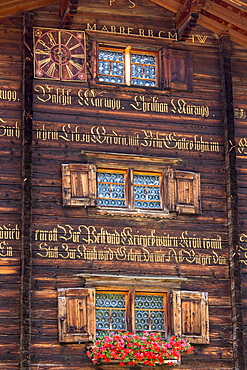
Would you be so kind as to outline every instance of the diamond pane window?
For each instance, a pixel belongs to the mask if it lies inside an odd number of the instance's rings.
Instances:
[[[144,208],[159,209],[161,208],[160,185],[160,175],[156,175],[147,173],[134,173],[134,208]]]
[[[125,197],[125,171],[114,172],[99,170],[98,172],[97,179],[98,201],[98,205],[103,206],[124,207],[126,206]]]
[[[131,84],[133,85],[152,86],[156,86],[156,60],[155,55],[137,54],[133,54],[132,52],[131,57]]]
[[[96,293],[96,332],[98,338],[108,334],[112,331],[122,331],[126,330],[126,294],[112,293]]]
[[[99,49],[99,67],[98,65],[99,81],[101,82],[116,83],[120,83],[120,84],[124,83],[124,56],[123,52],[119,51],[107,50],[103,49]]]
[[[157,84],[157,67],[156,54],[154,54],[143,52],[138,52],[132,51],[131,47],[129,46],[123,50],[99,48],[98,61],[98,78],[99,82],[116,83],[130,85],[134,85],[150,87],[155,87]]]
[[[164,295],[144,294],[146,295],[139,294],[135,294],[135,322],[136,332],[149,331],[157,331],[163,333],[163,336],[165,336],[165,328]]]

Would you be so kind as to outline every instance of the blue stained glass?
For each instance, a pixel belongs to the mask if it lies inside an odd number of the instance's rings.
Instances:
[[[151,55],[141,54],[137,54],[133,53],[132,55],[131,53],[132,59],[132,63],[142,64],[146,64],[155,65],[155,56]]]
[[[145,78],[151,79],[155,79],[156,75],[155,74],[155,68],[151,66],[145,66],[144,69],[144,74]]]
[[[164,308],[164,299],[162,295],[143,295],[137,294],[135,298],[135,308],[142,308],[147,307],[151,309],[152,308],[159,309]]]
[[[100,49],[99,52],[99,59],[102,60],[120,61],[123,62],[124,58],[123,59],[123,54],[124,53],[115,51]]]
[[[125,296],[124,294],[104,293],[96,293],[96,325],[97,337],[100,337],[109,334],[109,330],[126,330],[126,313]]]
[[[124,175],[125,174],[121,173],[99,172],[97,177],[98,183],[97,187],[98,193],[98,206],[108,206],[125,207],[125,192]]]
[[[99,64],[99,73],[102,74],[110,74],[110,66],[111,68],[110,62],[100,61]]]
[[[133,85],[148,86],[156,86],[156,60],[154,55],[136,54],[132,54],[131,57],[131,78],[132,76],[131,82]]]
[[[155,81],[145,80],[132,79],[132,85],[138,85],[143,86],[154,87],[156,86],[156,82]]]
[[[134,174],[134,207],[139,208],[144,208],[159,209],[161,208],[160,187],[160,176],[154,175]]]
[[[124,81],[124,59],[123,52],[120,52],[108,50],[99,49],[99,65],[98,69],[99,75],[99,81],[102,82],[119,83],[123,83]]]
[[[163,312],[164,306],[164,301],[163,296],[155,295],[141,295],[137,294],[135,298],[135,308],[136,312],[135,319],[136,330],[139,331],[149,330],[163,332],[163,336],[165,336],[165,329],[164,331],[165,326],[164,311]]]

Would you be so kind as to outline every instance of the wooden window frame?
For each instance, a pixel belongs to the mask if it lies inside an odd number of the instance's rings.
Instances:
[[[93,207],[99,210],[105,210],[111,212],[117,211],[128,212],[132,214],[155,215],[168,215],[173,212],[179,214],[201,214],[201,201],[200,174],[192,172],[176,170],[171,168],[156,169],[143,169],[143,167],[128,168],[118,163],[117,168],[125,173],[125,196],[126,206],[97,205],[97,168],[101,170],[114,172],[113,167],[104,165],[98,167],[94,164],[66,164],[62,165],[62,190],[63,206],[78,207]],[[135,172],[144,174],[148,173],[160,176],[160,208],[148,208],[134,207],[134,187],[133,178]],[[180,194],[185,194],[188,193],[187,197],[188,201],[186,203],[186,196]],[[78,194],[75,193],[78,188]]]
[[[93,82],[97,83],[125,85],[137,88],[148,88],[166,90],[191,91],[193,90],[193,53],[183,46],[177,49],[173,48],[163,47],[159,49],[155,48],[152,49],[148,47],[144,50],[137,47],[127,46],[122,47],[109,45],[108,47],[104,45],[101,46],[95,39],[92,43],[92,47],[90,60],[91,65],[90,68]],[[99,82],[98,63],[98,56],[99,48],[107,50],[119,51],[120,50],[124,52],[124,68],[129,76],[127,80],[124,72],[124,84],[111,82]],[[132,53],[140,53],[154,55],[156,59],[156,82],[155,86],[148,86],[131,84],[130,55]]]
[[[125,207],[107,206],[99,206],[102,208],[112,209],[117,208],[122,208],[127,209],[133,211],[147,211],[168,212],[168,211],[165,205],[164,196],[164,171],[153,171],[137,170],[133,168],[120,168],[115,170],[106,168],[98,168],[96,172],[108,172],[114,173],[114,172],[118,173],[119,172],[124,173],[125,177],[125,201],[126,205]],[[134,204],[135,200],[134,195],[134,176],[136,173],[146,175],[154,175],[159,176],[160,183],[159,187],[160,197],[160,208],[155,209],[151,208],[147,208],[135,207]]]
[[[169,320],[168,292],[155,292],[155,287],[152,292],[146,291],[140,291],[137,289],[132,288],[127,290],[128,289],[120,290],[108,290],[97,288],[95,293],[109,293],[124,294],[126,301],[125,313],[126,325],[126,331],[137,333],[142,331],[136,330],[135,323],[135,316],[136,312],[135,307],[135,296],[140,294],[143,295],[158,295],[163,296],[164,302],[164,309],[161,311],[164,311],[164,328],[163,332],[165,333],[165,338],[167,338],[170,331]],[[147,332],[150,330],[142,330]],[[97,309],[96,305],[94,309]],[[110,331],[116,331],[111,329]],[[96,331],[97,333],[97,328]],[[154,332],[156,331],[151,331]]]
[[[152,51],[145,50],[136,48],[132,48],[131,46],[127,46],[122,48],[120,48],[109,46],[110,47],[104,46],[100,46],[99,44],[98,48],[98,52],[99,54],[99,50],[114,51],[119,51],[123,53],[123,66],[124,70],[123,77],[124,82],[123,83],[119,83],[119,85],[123,85],[124,84],[128,86],[141,87],[151,87],[153,88],[158,87],[159,81],[158,64],[159,56],[157,51],[152,50]],[[154,56],[155,60],[155,72],[156,70],[155,86],[151,86],[137,85],[131,83],[132,79],[131,68],[132,65],[131,60],[131,54],[139,54],[150,55]],[[97,67],[97,73],[99,79],[99,75],[100,77],[98,66]],[[102,82],[103,83],[107,83],[108,85],[108,82]]]
[[[81,343],[90,342],[96,339],[96,303],[95,296],[97,291],[101,292],[118,293],[125,292],[130,303],[127,303],[126,315],[129,319],[126,330],[135,331],[134,295],[139,293],[144,294],[160,294],[166,297],[165,318],[166,336],[175,335],[196,344],[208,344],[210,339],[209,332],[209,311],[208,292],[186,291],[181,290],[181,284],[187,280],[186,278],[168,277],[150,277],[152,276],[138,277],[130,276],[79,274],[78,277],[83,278],[85,284],[85,288],[66,288],[58,289],[58,322],[59,342],[64,343]],[[73,301],[69,304],[69,300]]]
[[[188,171],[182,171],[174,168],[181,160],[176,158],[156,157],[152,157],[119,153],[98,152],[90,151],[82,151],[83,159],[83,163],[62,164],[62,197],[64,206],[77,207],[90,207],[91,210],[96,207],[97,211],[108,212],[120,212],[128,216],[139,215],[142,217],[168,217],[170,213],[185,214],[201,214],[201,197],[200,174]],[[133,208],[130,198],[133,199],[132,191],[129,185],[126,186],[126,197],[128,207],[97,206],[97,169],[101,168],[108,170],[126,170],[126,183],[133,183],[133,171],[140,172],[151,172],[155,174],[162,174],[162,178],[160,190],[160,194],[163,201],[161,209],[147,208]],[[185,192],[190,193],[187,195],[188,205],[186,202]],[[78,194],[75,192],[78,186]],[[185,198],[185,201],[180,202]]]

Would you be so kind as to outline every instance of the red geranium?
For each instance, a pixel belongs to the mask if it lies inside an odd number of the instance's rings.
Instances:
[[[142,364],[143,365],[155,366],[157,364],[162,364],[166,362],[170,365],[172,365],[179,360],[182,352],[188,353],[194,349],[186,340],[175,337],[177,336],[173,336],[168,340],[163,340],[160,333],[155,333],[145,332],[141,334],[136,334],[128,332],[122,332],[120,333],[110,333],[110,335],[94,342],[92,347],[87,352],[88,357],[96,364],[102,359],[107,362],[109,362],[113,359],[120,361],[120,366],[132,365],[133,366]]]

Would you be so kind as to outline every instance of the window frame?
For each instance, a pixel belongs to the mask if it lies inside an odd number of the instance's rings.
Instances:
[[[90,342],[96,339],[96,316],[95,312],[96,308],[95,301],[96,292],[99,291],[119,292],[128,291],[129,299],[133,299],[133,292],[148,293],[156,293],[167,294],[167,336],[175,335],[196,344],[208,344],[210,340],[209,331],[209,301],[207,292],[189,291],[181,290],[181,285],[187,281],[187,278],[183,278],[168,276],[135,276],[88,274],[78,274],[77,277],[82,278],[84,282],[84,288],[58,288],[58,338],[60,343],[81,343]],[[70,332],[68,323],[71,319],[73,323],[73,332]],[[129,310],[128,315],[134,317],[133,310]],[[200,330],[197,333],[193,332],[194,327]],[[69,298],[73,300],[72,304],[68,305]],[[191,327],[191,333],[188,332],[188,327]],[[80,326],[83,321],[82,331]],[[194,324],[195,318],[197,322]],[[187,320],[191,320],[190,324]],[[78,321],[76,315],[78,315]]]
[[[170,322],[169,317],[170,319],[168,300],[169,294],[166,290],[166,292],[155,291],[155,288],[152,289],[152,291],[144,290],[146,291],[141,291],[137,289],[132,288],[126,289],[126,288],[114,290],[115,289],[107,290],[102,288],[96,288],[96,293],[102,293],[125,294],[125,304],[126,302],[125,311],[125,317],[126,329],[122,331],[127,331],[136,333],[140,333],[145,331],[148,332],[164,332],[165,339],[168,339],[168,334],[171,330],[169,323]],[[163,297],[164,304],[164,308],[159,311],[164,311],[164,330],[148,330],[146,329],[142,331],[140,330],[136,330],[136,314],[137,310],[135,307],[135,299],[136,295],[158,295]],[[121,330],[110,329],[105,331],[111,331],[116,332]],[[95,313],[98,307],[95,303]],[[96,337],[97,335],[97,322],[96,324]],[[104,330],[101,331],[104,332]]]
[[[201,214],[201,185],[200,174],[195,172],[178,170],[174,168],[181,160],[176,158],[156,157],[150,157],[127,154],[83,151],[83,162],[89,162],[87,163],[62,164],[62,192],[63,206],[82,207],[86,207],[93,212],[94,207],[98,213],[120,214],[128,216],[153,217],[171,217],[171,213],[182,214]],[[149,208],[134,208],[130,201],[134,202],[132,191],[128,185],[126,188],[126,197],[128,207],[102,206],[97,206],[97,178],[96,174],[98,168],[113,170],[116,169],[120,170],[122,169],[126,170],[126,181],[133,183],[133,175],[129,176],[133,171],[140,172],[149,172],[162,174],[160,191],[161,199],[161,209]],[[187,181],[188,188],[192,191],[189,204],[184,203],[178,203],[180,198],[178,193],[184,191],[184,185]],[[78,196],[72,196],[72,187],[79,178],[78,186],[84,186],[84,189],[88,189],[88,194],[84,194],[84,190],[79,191]],[[72,176],[73,171],[81,174],[81,176]],[[81,194],[85,195],[83,198]]]
[[[139,212],[148,212],[153,211],[160,212],[164,212],[168,213],[168,210],[165,205],[164,194],[164,171],[148,171],[132,168],[121,168],[113,170],[114,169],[98,167],[97,170],[97,175],[99,172],[119,173],[124,173],[124,180],[125,206],[121,207],[113,206],[99,205],[97,206],[103,209],[118,209],[122,208],[127,210]],[[158,208],[146,207],[148,208],[142,207],[136,207],[134,203],[135,203],[136,199],[134,196],[134,189],[136,185],[134,179],[135,174],[154,175],[159,177],[159,186],[156,186],[159,188],[160,202],[160,207]],[[99,183],[97,178],[97,199],[102,199],[98,195],[98,185]]]
[[[158,70],[159,64],[158,62],[159,58],[158,52],[154,50],[150,51],[136,48],[133,48],[129,45],[125,47],[119,48],[111,46],[108,47],[99,45],[98,50],[98,58],[97,73],[98,79],[100,83],[106,83],[106,84],[110,83],[135,87],[148,87],[157,88],[159,84],[159,78],[158,80],[159,72]],[[100,50],[122,52],[123,54],[123,78],[123,83],[112,82],[100,81],[100,76],[104,74],[99,74],[99,63],[102,59],[99,59],[99,54]],[[134,54],[152,55],[155,60],[155,86],[147,86],[144,84],[133,84],[132,81],[133,78],[132,73],[132,65],[133,65],[131,55]],[[151,79],[143,79],[143,81],[149,80]],[[108,76],[112,76],[111,74]]]
[[[118,43],[109,45],[106,39],[105,42],[100,42],[96,40],[92,40],[91,46],[92,45],[89,57],[90,63],[90,73],[92,77],[92,82],[97,84],[101,83],[105,85],[130,86],[128,87],[140,89],[140,88],[164,90],[193,91],[193,54],[186,45],[166,46],[158,46],[153,45],[153,47],[147,44],[147,46],[140,48],[138,46],[122,44]],[[134,51],[141,53],[156,55],[156,86],[133,85],[125,82],[126,83],[103,82],[99,81],[98,64],[99,66],[99,48],[102,48],[112,50],[125,50],[129,48]]]

